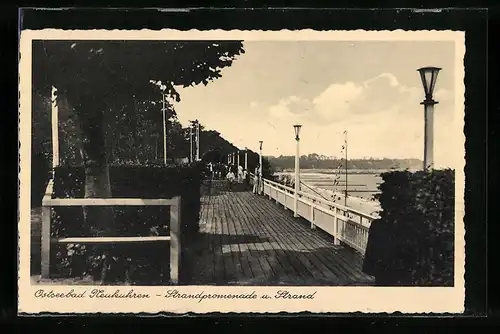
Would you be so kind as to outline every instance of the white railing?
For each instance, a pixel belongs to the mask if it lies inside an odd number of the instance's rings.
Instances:
[[[179,283],[179,276],[181,249],[180,237],[181,211],[181,197],[176,197],[169,199],[147,199],[125,198],[53,198],[53,180],[51,179],[48,184],[42,202],[41,264],[41,274],[42,278],[50,278],[50,270],[51,244],[104,244],[131,243],[170,242],[170,279],[172,283]],[[65,207],[69,206],[170,206],[170,236],[139,237],[79,237],[51,238],[51,211],[53,207]]]
[[[364,256],[368,238],[368,233],[371,222],[377,218],[377,217],[342,205],[315,195],[300,191],[298,195],[297,214],[311,223],[311,228],[319,227],[334,237],[334,243],[337,244],[343,243],[358,251]],[[294,189],[270,180],[263,179],[262,192],[271,199],[282,205],[287,209],[294,210]]]

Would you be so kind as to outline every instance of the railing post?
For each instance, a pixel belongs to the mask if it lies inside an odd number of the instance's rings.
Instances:
[[[311,229],[314,229],[315,228],[314,219],[314,206],[312,203],[310,209],[311,225]]]
[[[334,208],[334,245],[340,245],[338,223],[338,209],[336,208]]]
[[[181,218],[181,197],[178,196],[173,198],[174,203],[170,207],[170,279],[172,283],[177,284],[179,283],[179,271],[181,259],[181,236],[180,225],[182,221]]]
[[[47,206],[42,203],[42,220],[41,243],[41,278],[50,278],[50,259],[51,251],[50,253],[51,239],[51,207]]]

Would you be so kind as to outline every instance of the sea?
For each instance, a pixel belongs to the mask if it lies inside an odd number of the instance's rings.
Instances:
[[[301,184],[302,182],[301,190],[328,199],[356,210],[376,217],[380,214],[381,210],[380,204],[374,196],[379,193],[378,187],[383,181],[380,174],[389,170],[348,170],[346,175],[345,170],[337,170],[331,169],[323,170],[301,169],[300,174]],[[286,174],[294,179],[294,170],[275,173],[275,175]],[[347,183],[347,202],[345,198],[346,185]]]

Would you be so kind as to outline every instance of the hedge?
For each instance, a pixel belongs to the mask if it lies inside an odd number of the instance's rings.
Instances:
[[[49,161],[48,157],[43,154],[37,153],[39,154],[33,154],[31,158],[31,208],[33,208],[41,206],[42,199],[44,195],[49,178]]]
[[[170,198],[181,195],[181,214],[182,218],[181,231],[181,281],[186,281],[190,276],[190,248],[199,236],[198,232],[200,208],[200,188],[205,172],[200,163],[186,166],[158,166],[110,165],[110,178],[113,197],[128,198]],[[133,245],[113,246],[114,262],[124,266],[129,277],[112,277],[113,280],[135,282],[141,284],[155,284],[168,282],[169,274],[169,243],[157,243],[149,245]],[[113,207],[114,225],[117,236],[153,236],[169,234],[170,207],[155,207],[135,206],[131,207]],[[89,274],[99,278],[100,269],[99,264],[103,254],[104,246],[58,245],[58,250],[53,253],[53,271],[63,276],[75,277]],[[92,235],[91,228],[95,223],[84,224],[83,211],[81,207],[58,207],[53,210],[52,237],[87,236]],[[54,193],[57,198],[84,198],[85,167],[62,166],[55,168]]]
[[[412,173],[405,171],[382,173],[383,182],[379,187],[381,192],[375,196],[380,202],[382,210],[380,218],[371,224],[363,269],[365,273],[375,276],[378,285],[441,286],[453,286],[454,276],[454,222],[455,204],[454,170],[447,169],[428,172],[423,171]]]

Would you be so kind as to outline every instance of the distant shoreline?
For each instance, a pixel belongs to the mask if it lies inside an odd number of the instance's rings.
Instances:
[[[365,169],[367,170],[361,169],[347,169],[347,174],[364,174],[377,175],[382,173],[401,170],[402,169]],[[339,169],[335,170],[331,169],[300,169],[300,173],[310,173],[333,174],[345,174],[345,169]],[[285,173],[293,173],[295,169],[285,169],[276,172],[276,174]],[[417,171],[417,169],[408,169],[408,171],[413,172]]]

